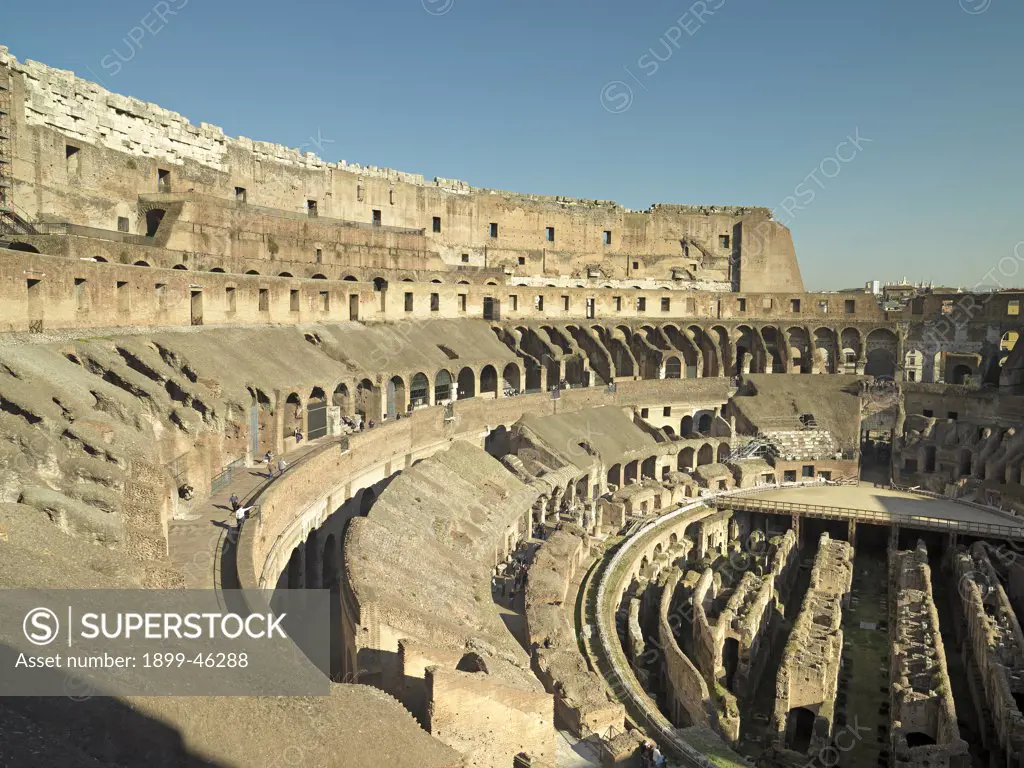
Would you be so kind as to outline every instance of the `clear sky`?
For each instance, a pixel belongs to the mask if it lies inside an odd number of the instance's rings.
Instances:
[[[852,287],[871,279],[923,279],[951,285],[1024,285],[1024,228],[1024,5],[1018,0],[707,0],[700,2],[568,0],[320,0],[286,3],[268,0],[106,0],[96,3],[38,1],[6,4],[0,12],[0,41],[16,55],[74,71],[109,88],[223,127],[228,134],[310,148],[322,157],[465,180],[474,186],[612,200],[638,210],[658,202],[765,205],[791,227],[808,289]]]

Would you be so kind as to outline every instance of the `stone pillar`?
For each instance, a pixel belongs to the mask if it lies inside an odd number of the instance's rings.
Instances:
[[[307,556],[306,546],[303,542],[297,548],[299,559],[297,586],[294,588],[301,589],[306,588],[306,578]]]
[[[342,424],[341,415],[341,406],[327,406],[326,412],[327,430],[327,436],[337,436],[341,434],[341,428]]]
[[[856,547],[856,521],[852,519],[848,521],[848,543],[852,546]]]
[[[286,404],[282,398],[281,391],[275,392],[275,400],[274,423],[275,427],[274,444],[274,453],[278,455],[284,454],[284,417]]]
[[[792,517],[792,526],[796,539],[796,544],[797,548],[802,549],[804,545],[803,536],[803,532],[801,524],[801,516],[794,514]]]
[[[310,534],[306,542],[304,555],[305,563],[304,567],[305,573],[305,589],[322,589],[322,552],[320,539],[315,529]]]
[[[894,551],[898,550],[899,544],[899,538],[900,528],[896,523],[890,526],[890,538],[889,547],[890,551]]]

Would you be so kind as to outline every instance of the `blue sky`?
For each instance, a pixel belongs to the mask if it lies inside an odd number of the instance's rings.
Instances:
[[[266,0],[105,0],[101,3],[43,2],[8,4],[0,12],[0,40],[20,59],[32,58],[64,69],[236,134],[297,146],[319,139],[321,156],[464,180],[475,186],[613,200],[639,210],[655,202],[761,205],[791,227],[808,289],[831,289],[902,277],[970,287],[982,282],[1024,286],[1024,227],[1024,4],[1016,0],[779,0],[608,2],[604,0],[312,0],[288,4]]]

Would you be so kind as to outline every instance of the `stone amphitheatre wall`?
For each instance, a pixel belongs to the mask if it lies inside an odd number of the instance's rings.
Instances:
[[[15,202],[30,216],[113,230],[124,217],[131,233],[145,232],[145,213],[139,206],[141,196],[181,193],[210,196],[222,203],[249,205],[368,224],[377,222],[416,231],[435,261],[454,266],[496,266],[516,273],[670,279],[752,290],[803,289],[789,231],[760,208],[659,205],[639,214],[611,202],[527,195],[471,188],[467,183],[344,163],[327,163],[312,154],[265,142],[226,137],[221,129],[204,123],[194,126],[179,114],[107,91],[93,83],[33,61],[19,62],[0,48],[0,67],[9,71],[13,97]],[[188,228],[223,225],[223,214],[196,211],[181,236],[198,252],[204,237],[187,237]],[[282,255],[296,259],[300,248],[311,261],[319,239],[312,233]],[[244,226],[247,238],[274,236],[278,223]],[[310,139],[309,148],[323,149],[331,140],[329,135]]]
[[[659,639],[664,652],[665,683],[667,694],[667,708],[676,727],[711,727],[716,723],[717,717],[707,682],[689,657],[683,652],[675,638],[675,632],[682,626],[685,613],[672,609],[673,600],[679,580],[683,577],[682,569],[672,573],[665,585],[659,610]],[[683,608],[688,612],[692,609],[687,606]]]

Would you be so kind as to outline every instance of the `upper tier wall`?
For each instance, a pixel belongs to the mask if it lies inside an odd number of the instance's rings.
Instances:
[[[484,264],[518,270],[519,274],[585,275],[590,268],[610,264],[630,277],[666,277],[676,270],[690,280],[728,283],[745,290],[803,290],[790,233],[763,208],[657,205],[640,214],[610,202],[515,194],[474,188],[464,183],[438,179],[429,184],[419,175],[339,163],[325,163],[315,155],[245,138],[229,139],[220,128],[203,123],[196,127],[178,114],[110,92],[71,73],[30,61],[22,64],[0,47],[0,68],[11,71],[14,203],[34,220],[60,220],[110,230],[126,223],[131,233],[145,232],[139,197],[155,193],[192,193],[297,213],[310,212],[340,220],[424,230],[429,249],[448,265]],[[193,223],[210,218],[199,209]]]

